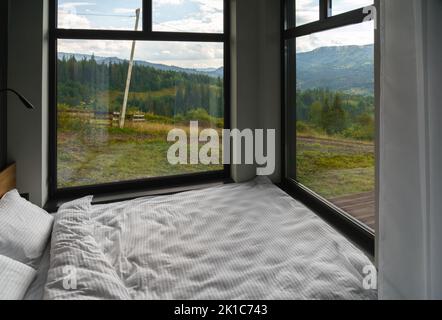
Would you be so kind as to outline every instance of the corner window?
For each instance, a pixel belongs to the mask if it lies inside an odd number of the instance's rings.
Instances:
[[[126,189],[133,185],[152,187],[178,181],[194,181],[208,177],[226,177],[228,169],[225,165],[171,165],[167,159],[168,149],[173,143],[167,141],[168,133],[173,129],[189,130],[189,121],[198,121],[200,130],[210,128],[220,131],[229,126],[228,109],[228,57],[225,53],[228,45],[224,24],[228,14],[228,1],[218,0],[184,1],[100,0],[92,2],[59,0],[52,2],[52,26],[51,97],[52,101],[51,134],[51,194],[66,194],[73,191],[92,193],[108,190]]]
[[[374,22],[368,20],[361,9],[368,1],[321,1],[320,7],[327,10],[321,15],[318,8],[317,15],[321,17],[317,22],[285,31],[286,126],[287,136],[286,177],[313,197],[322,201],[332,209],[343,214],[356,223],[371,230],[375,228],[376,145],[375,76],[374,51],[375,33]],[[305,8],[297,6],[296,12],[305,12]],[[309,8],[316,8],[316,1],[308,1],[313,2]],[[341,13],[334,17],[332,13]]]

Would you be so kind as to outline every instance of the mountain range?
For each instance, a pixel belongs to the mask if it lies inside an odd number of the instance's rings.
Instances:
[[[340,91],[352,94],[373,95],[374,91],[374,49],[373,45],[367,45],[363,46],[339,46],[321,47],[312,51],[300,53],[296,54],[297,66],[297,89],[304,90],[316,88],[327,88],[334,91]],[[181,72],[192,74],[202,74],[217,78],[222,78],[224,74],[224,67],[216,68],[192,69],[153,63],[145,61],[136,60],[134,65],[148,66],[159,70]],[[78,60],[91,59],[92,55],[88,55],[73,53],[58,53],[58,59],[68,59],[73,56]],[[106,57],[94,56],[95,60],[99,63],[105,64],[116,63],[122,63],[126,60],[115,57]]]
[[[182,72],[190,74],[202,74],[207,75],[211,77],[218,78],[218,77],[223,78],[224,74],[224,67],[216,68],[204,68],[200,69],[184,68],[162,64],[153,63],[145,61],[139,60],[135,60],[134,63],[135,65],[151,67],[158,70],[167,71]],[[65,59],[67,60],[73,57],[78,61],[83,60],[90,60],[92,57],[92,55],[81,54],[75,53],[68,53],[58,52],[58,59],[62,60]],[[125,62],[127,60],[116,57],[108,57],[94,56],[94,59],[100,64],[117,64]]]
[[[297,54],[297,61],[296,65],[297,71],[297,88],[303,90],[317,88],[321,88],[353,94],[369,95],[373,95],[374,91],[374,45],[366,45],[364,46],[343,46],[321,47],[312,51]]]

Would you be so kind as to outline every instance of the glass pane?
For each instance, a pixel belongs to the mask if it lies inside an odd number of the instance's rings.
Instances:
[[[153,0],[153,31],[184,32],[219,33],[223,33],[224,27],[224,9],[223,0]]]
[[[288,2],[293,4],[287,6],[292,6],[294,10],[290,12],[296,12],[295,17],[296,17],[295,26],[298,26],[317,21],[319,20],[319,0],[294,0]],[[294,27],[292,22],[289,27]],[[296,10],[294,9],[296,5]]]
[[[373,4],[373,1],[369,0],[332,0],[332,13],[333,15],[337,15],[346,12],[365,7]]]
[[[132,41],[58,40],[58,54],[58,187],[72,187],[200,172],[223,170],[223,165],[171,165],[167,158],[168,149],[174,142],[167,142],[168,132],[173,129],[181,129],[188,133],[190,121],[199,121],[199,129],[212,128],[220,132],[224,125],[223,43],[171,42],[137,42],[132,75],[130,81],[126,116],[122,117]],[[124,125],[120,128],[120,120],[124,118]]]
[[[139,25],[137,30],[142,30],[142,16],[141,12],[142,6],[142,0],[96,0],[92,2],[88,2],[83,0],[58,0],[58,27],[66,29],[96,29],[119,30],[135,30],[136,20],[137,15],[136,10],[140,9]]]
[[[373,21],[298,38],[296,46],[296,108],[297,118],[296,129],[297,133],[296,150],[296,179],[310,189],[342,209],[368,226],[374,229],[375,217],[375,119],[374,96],[374,28]]]

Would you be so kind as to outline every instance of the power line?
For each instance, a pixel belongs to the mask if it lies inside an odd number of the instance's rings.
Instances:
[[[86,16],[93,16],[110,17],[127,17],[134,18],[137,16],[133,15],[127,15],[109,14],[102,14],[82,13],[78,13],[75,15]]]

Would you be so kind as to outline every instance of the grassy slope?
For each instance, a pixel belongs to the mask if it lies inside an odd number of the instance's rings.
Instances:
[[[223,169],[221,165],[208,166],[202,165],[170,165],[167,160],[167,152],[171,143],[166,141],[167,133],[172,129],[178,127],[188,132],[188,127],[181,124],[173,124],[173,119],[158,118],[148,115],[146,123],[127,123],[125,130],[110,126],[107,120],[95,120],[79,119],[77,115],[66,114],[60,125],[58,139],[58,173],[59,187],[68,187],[172,175]],[[374,168],[375,164],[373,143],[363,142],[348,139],[332,138],[312,132],[298,135],[297,153],[298,180],[327,199],[355,193],[368,192],[374,190]]]
[[[128,121],[126,129],[112,128],[102,121],[82,121],[79,125],[77,119],[76,124],[59,129],[58,140],[58,177],[59,187],[69,187],[138,179],[153,177],[174,175],[215,170],[222,170],[222,165],[213,165],[209,166],[201,165],[170,165],[167,160],[167,152],[171,144],[166,140],[168,131],[179,126],[150,122],[133,124]],[[188,131],[187,127],[181,128]]]
[[[298,139],[297,148],[298,156],[297,160],[298,176],[298,181],[305,185],[319,194],[329,199],[346,195],[373,191],[375,184],[375,168],[374,145],[370,143],[349,140],[299,135]]]

